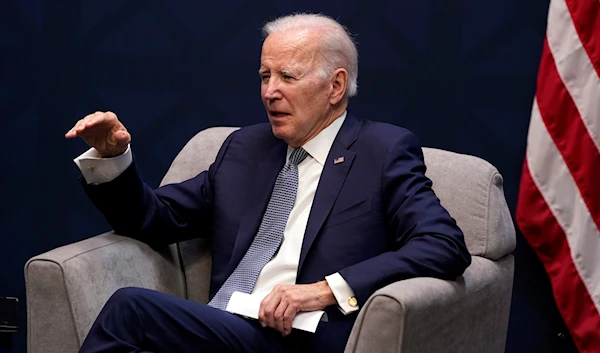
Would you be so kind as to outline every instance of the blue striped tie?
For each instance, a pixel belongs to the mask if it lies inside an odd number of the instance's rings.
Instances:
[[[248,250],[236,268],[209,303],[209,306],[225,310],[233,292],[237,291],[250,294],[255,286],[259,273],[263,268],[273,257],[281,244],[289,215],[294,205],[298,186],[298,172],[297,165],[307,157],[308,153],[302,148],[297,148],[291,154],[288,162],[279,173],[269,202],[257,234]]]

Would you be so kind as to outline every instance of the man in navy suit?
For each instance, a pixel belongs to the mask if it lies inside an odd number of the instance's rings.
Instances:
[[[426,176],[420,143],[409,130],[356,118],[347,112],[348,99],[357,92],[358,57],[355,45],[346,30],[333,19],[320,15],[301,14],[283,17],[265,24],[260,66],[261,96],[270,122],[240,129],[226,139],[210,169],[190,180],[153,190],[140,179],[129,145],[131,137],[115,114],[101,111],[84,117],[66,134],[66,138],[82,137],[92,148],[75,160],[84,174],[82,182],[88,195],[118,233],[158,246],[196,237],[211,238],[213,262],[210,292],[211,301],[207,306],[145,289],[127,288],[117,291],[105,305],[81,348],[81,352],[342,352],[360,308],[374,291],[395,281],[420,276],[452,279],[462,274],[471,261],[461,231],[436,197]],[[234,289],[263,297],[257,322],[222,310]],[[291,329],[292,321],[299,312],[325,310],[329,321],[320,323],[315,334]],[[269,251],[268,257],[256,270],[257,257]],[[254,270],[258,278],[241,285]]]

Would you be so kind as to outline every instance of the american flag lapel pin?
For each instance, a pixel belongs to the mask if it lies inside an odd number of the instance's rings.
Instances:
[[[344,158],[343,156],[341,157],[335,158],[334,160],[334,164],[339,164],[344,162]]]

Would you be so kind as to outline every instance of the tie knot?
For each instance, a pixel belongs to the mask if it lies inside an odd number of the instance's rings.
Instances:
[[[301,148],[296,148],[291,154],[289,160],[289,164],[293,165],[297,165],[299,164],[307,157],[308,153],[307,151],[300,147]]]

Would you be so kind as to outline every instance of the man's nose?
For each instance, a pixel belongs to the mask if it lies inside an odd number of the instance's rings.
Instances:
[[[280,99],[281,97],[281,93],[280,89],[279,84],[276,79],[271,78],[268,82],[263,85],[265,85],[264,90],[264,98],[269,100],[276,99]]]

